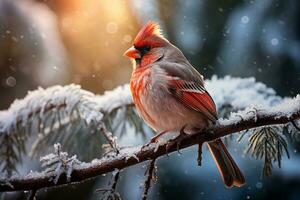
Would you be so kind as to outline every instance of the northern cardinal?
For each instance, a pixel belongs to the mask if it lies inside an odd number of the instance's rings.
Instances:
[[[139,32],[134,40],[134,45],[123,54],[133,60],[133,70],[130,82],[130,87],[133,99],[138,112],[147,124],[159,134],[152,138],[150,142],[155,142],[159,137],[168,132],[193,133],[206,128],[217,121],[217,114],[216,107],[213,100],[205,88],[203,77],[188,61],[181,51],[162,36],[160,28],[158,24],[154,22],[148,22]],[[216,163],[225,185],[228,187],[236,186],[240,188],[245,182],[244,176],[234,161],[220,138],[207,143]]]

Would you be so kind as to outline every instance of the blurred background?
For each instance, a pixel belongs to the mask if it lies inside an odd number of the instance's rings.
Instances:
[[[227,75],[239,77],[247,77],[251,76],[275,89],[280,96],[292,96],[300,92],[300,0],[184,0],[149,0],[145,1],[131,0],[0,0],[0,110],[7,109],[14,99],[24,97],[29,90],[33,90],[40,86],[46,87],[58,84],[65,85],[71,83],[79,84],[85,89],[98,94],[122,84],[128,83],[132,69],[130,61],[122,56],[124,51],[131,46],[136,34],[143,24],[150,20],[159,22],[166,37],[182,50],[191,63],[208,79],[214,74],[220,77]],[[204,148],[203,166],[198,167],[196,163],[195,147],[183,151],[182,157],[176,154],[158,161],[158,181],[151,190],[150,199],[300,199],[300,163],[299,146],[295,145],[291,147],[292,160],[284,160],[282,169],[276,169],[272,177],[264,180],[261,176],[262,163],[243,155],[242,146],[233,142],[230,146],[230,150],[246,176],[247,185],[239,189],[225,189],[212,159]],[[38,193],[38,199],[96,199],[100,196],[94,193],[95,189],[104,185],[110,175],[78,185],[57,189],[49,189]],[[118,189],[124,199],[139,199],[141,191],[140,185],[144,179],[145,164],[130,168],[123,173]]]

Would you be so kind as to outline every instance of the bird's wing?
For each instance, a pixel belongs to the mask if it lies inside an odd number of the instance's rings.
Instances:
[[[180,102],[187,107],[196,111],[200,113],[205,117],[214,122],[217,120],[217,113],[215,104],[213,100],[209,94],[204,87],[204,83],[203,78],[192,66],[183,66],[176,64],[171,67],[168,63],[161,67],[163,68],[169,77],[168,86],[169,92]]]
[[[185,81],[180,79],[174,78],[173,80],[169,82],[169,90],[172,95],[185,106],[198,112],[202,114],[207,118],[213,122],[217,120],[217,115],[216,108],[214,102],[209,94],[205,89],[204,87],[197,83],[189,81]]]
[[[204,87],[204,82],[203,77],[190,63],[186,62],[175,63],[173,62],[161,62],[161,63],[159,66],[166,71],[168,75],[175,77],[178,77],[183,80],[187,81],[191,81],[199,84]]]

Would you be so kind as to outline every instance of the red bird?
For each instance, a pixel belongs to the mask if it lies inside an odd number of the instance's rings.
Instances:
[[[160,34],[161,32],[158,24],[153,22],[148,22],[140,31],[135,38],[133,46],[123,54],[133,60],[133,70],[130,85],[133,100],[139,113],[147,124],[159,134],[152,138],[151,142],[156,142],[157,138],[168,132],[193,133],[208,127],[218,121],[216,107],[213,100],[205,88],[203,77],[188,61],[181,51]],[[244,176],[236,164],[220,138],[214,141],[208,142],[208,146],[213,156],[224,182],[227,187],[238,186],[242,186],[245,182]]]

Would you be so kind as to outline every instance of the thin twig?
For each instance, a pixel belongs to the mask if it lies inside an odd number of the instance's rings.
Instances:
[[[148,195],[149,190],[151,186],[151,182],[152,182],[154,177],[152,176],[154,176],[155,164],[156,159],[152,159],[154,160],[151,160],[147,170],[148,171],[147,178],[144,184],[144,191],[142,195],[142,200],[146,200]]]
[[[113,171],[113,175],[111,180],[109,184],[109,188],[100,188],[95,190],[96,193],[102,192],[103,194],[104,195],[100,198],[104,200],[113,199],[120,199],[120,197],[119,193],[116,192],[116,187],[119,180],[120,175],[120,171],[116,169],[118,171],[114,172]]]
[[[295,120],[291,120],[292,125],[299,131],[300,131],[300,127],[298,127],[298,126],[295,122]]]
[[[199,143],[198,146],[198,157],[197,158],[198,166],[201,166],[202,164],[202,147],[203,143]]]
[[[113,150],[117,153],[115,154],[119,154],[119,152],[120,152],[117,146],[116,140],[111,132],[107,130],[107,129],[104,123],[101,123],[99,126],[100,131],[102,132],[106,139],[109,143],[109,144],[112,149]]]
[[[119,170],[116,172],[115,173],[113,176],[113,181],[111,185],[111,190],[114,191],[116,190],[116,188],[120,175],[120,171]]]

